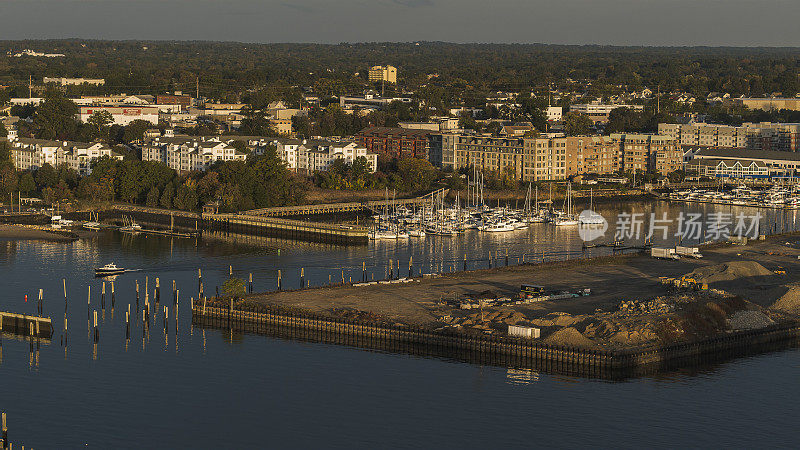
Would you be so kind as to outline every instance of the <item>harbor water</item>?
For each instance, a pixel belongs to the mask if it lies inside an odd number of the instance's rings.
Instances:
[[[191,327],[188,298],[197,296],[197,270],[202,268],[205,293],[211,296],[233,267],[234,276],[247,280],[252,272],[254,291],[275,290],[280,269],[284,288],[299,287],[301,268],[310,286],[361,278],[364,263],[371,277],[380,278],[399,263],[404,276],[411,258],[416,273],[460,269],[467,254],[469,268],[488,267],[490,252],[501,266],[506,258],[545,253],[554,258],[583,255],[583,242],[576,228],[536,224],[529,228],[506,233],[469,232],[460,236],[374,242],[364,246],[340,247],[225,234],[208,235],[198,240],[105,232],[74,242],[0,241],[0,310],[33,314],[39,289],[44,289],[44,314],[53,318],[56,331],[51,342],[33,343],[3,334],[0,358],[0,410],[8,414],[9,439],[16,446],[39,448],[287,448],[532,447],[703,447],[792,446],[796,439],[794,420],[799,408],[793,387],[800,351],[792,350],[759,355],[715,365],[617,382],[559,376],[531,371],[391,353]],[[596,209],[611,222],[605,235],[594,242],[612,242],[619,212],[632,212],[677,218],[680,213],[724,213],[753,215],[760,210],[725,206],[640,202],[603,204]],[[134,270],[115,279],[115,301],[112,306],[109,285],[103,311],[100,298],[101,281],[93,277],[93,269],[110,262]],[[761,229],[799,229],[794,212],[762,210]],[[145,284],[155,317],[146,331],[136,313],[135,281],[140,283],[140,310],[144,306]],[[95,345],[88,315],[96,310],[99,318],[99,340]],[[63,279],[66,283],[68,328],[64,345],[63,321],[64,313]],[[161,280],[161,303],[156,308],[152,291],[156,276]],[[172,280],[180,291],[176,319],[172,301]],[[125,316],[129,304],[133,313],[129,340],[126,336]],[[626,239],[626,245],[641,245],[645,235]],[[610,253],[609,248],[593,248],[588,256]],[[675,244],[676,223],[669,230],[669,244]],[[169,306],[168,327],[164,328],[164,306]]]

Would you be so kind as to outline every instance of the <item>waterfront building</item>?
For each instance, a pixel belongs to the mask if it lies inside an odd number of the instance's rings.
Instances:
[[[277,149],[279,157],[286,163],[288,168],[296,172],[311,174],[316,171],[326,171],[334,161],[340,159],[349,164],[353,164],[358,157],[366,160],[368,170],[373,173],[377,171],[377,154],[368,152],[367,148],[355,142],[349,141],[338,141],[315,139],[308,140],[286,139],[277,139],[273,142]]]
[[[792,152],[757,150],[727,149],[700,149],[692,160],[685,165],[687,171],[707,176],[733,178],[800,177],[800,153]]]
[[[181,173],[192,171],[205,171],[214,163],[218,161],[245,161],[247,155],[226,142],[214,137],[201,137],[180,135],[178,136],[160,136],[147,141],[142,147],[142,159],[146,161],[158,161]]]
[[[659,124],[658,128],[659,134],[670,136],[678,140],[681,145],[711,148],[737,148],[753,150],[766,150],[795,152],[800,150],[800,123],[773,123],[769,122],[753,123],[748,122],[738,126],[700,123],[680,124]]]
[[[494,171],[511,170],[517,178],[524,181],[561,180],[577,175],[592,173],[602,174],[640,170],[654,172],[665,175],[682,167],[684,154],[676,140],[667,136],[651,134],[613,134],[609,136],[577,136],[567,137],[557,134],[541,135],[537,137],[519,137],[448,133],[431,135],[431,162],[441,167],[448,167],[447,156],[452,155],[452,168],[474,167],[481,170]]]
[[[374,66],[369,69],[368,78],[370,82],[380,82],[382,81],[392,83],[397,83],[397,71],[396,67],[389,65],[383,66],[377,65],[379,66]]]
[[[356,137],[357,142],[365,147],[367,151],[384,157],[400,159],[410,157],[425,159],[429,159],[430,147],[430,138],[434,131],[424,129],[412,129],[385,127],[372,127],[362,130]]]
[[[14,136],[9,139],[11,146],[11,158],[16,170],[36,170],[46,164],[56,167],[64,164],[82,175],[87,175],[91,173],[91,163],[102,157],[108,157],[121,160],[123,156],[114,152],[108,145],[99,142],[89,143],[69,141],[61,141],[27,138],[18,138]]]

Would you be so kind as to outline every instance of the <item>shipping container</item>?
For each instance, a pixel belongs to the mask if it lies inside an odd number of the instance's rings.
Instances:
[[[511,325],[509,325],[508,329],[508,333],[510,336],[528,338],[540,338],[540,328]]]
[[[651,250],[651,256],[655,258],[668,259],[679,259],[680,257],[675,254],[675,249],[671,248],[662,248],[653,247]]]

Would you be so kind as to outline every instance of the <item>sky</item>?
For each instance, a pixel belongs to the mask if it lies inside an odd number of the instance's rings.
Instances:
[[[202,40],[268,43],[277,42],[315,42],[320,43],[442,41],[464,43],[541,43],[564,44],[715,46],[800,46],[800,28],[796,25],[800,12],[800,1],[794,0],[0,0],[0,40],[14,39],[69,38],[136,40]]]

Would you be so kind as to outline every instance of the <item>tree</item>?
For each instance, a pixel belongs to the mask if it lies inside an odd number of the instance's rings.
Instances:
[[[231,277],[222,284],[221,290],[222,294],[227,297],[239,297],[245,295],[246,292],[244,280],[236,277]]]
[[[37,138],[57,140],[74,139],[76,135],[79,125],[75,117],[78,113],[79,109],[77,105],[63,95],[60,91],[54,90],[48,90],[45,95],[44,100],[37,108],[33,118],[34,132]]]
[[[30,171],[26,171],[19,177],[18,190],[27,195],[30,194],[36,190],[36,184],[33,175]]]
[[[168,209],[173,207],[174,189],[172,184],[167,184],[164,189],[160,199],[160,205],[164,208]]]
[[[564,117],[564,131],[569,136],[585,135],[590,134],[592,126],[594,125],[592,120],[588,116],[575,112],[569,112]]]
[[[150,122],[138,119],[131,122],[125,127],[123,132],[122,141],[127,144],[136,141],[143,139],[145,131],[153,127],[153,126]]]
[[[402,190],[409,192],[418,192],[429,189],[430,185],[436,179],[436,170],[429,161],[416,158],[404,158],[398,162],[398,174],[402,180]]]
[[[146,202],[146,206],[151,207],[158,207],[159,203],[160,195],[158,188],[154,186],[150,190],[147,195]]]
[[[177,189],[173,204],[173,206],[177,209],[190,211],[196,209],[198,204],[198,197],[195,189],[187,184],[183,184]]]
[[[107,140],[108,136],[108,128],[114,121],[112,114],[106,110],[98,110],[91,114],[91,115],[87,120],[87,124],[91,126],[94,138]]]
[[[44,163],[36,172],[35,177],[36,182],[39,188],[42,189],[56,185],[58,182],[58,175],[56,171],[53,166],[48,163]]]
[[[17,190],[18,182],[18,178],[15,170],[13,165],[9,162],[3,162],[0,166],[0,191],[5,194],[9,195]]]
[[[244,108],[241,112],[243,116],[239,130],[242,134],[253,136],[277,136],[277,132],[267,118],[264,109],[255,109],[249,106]]]

